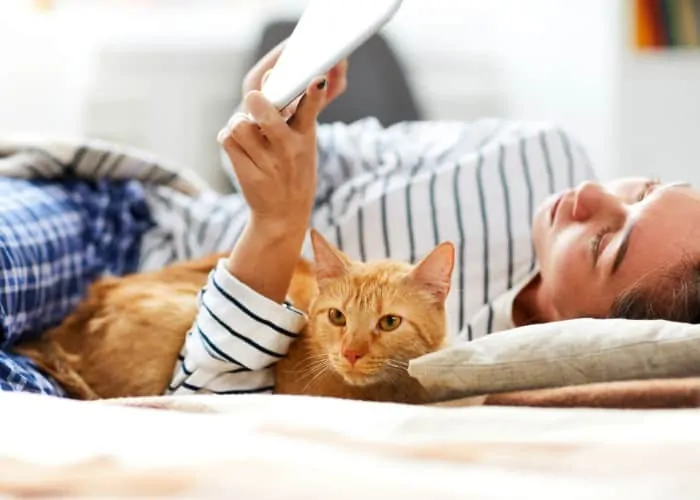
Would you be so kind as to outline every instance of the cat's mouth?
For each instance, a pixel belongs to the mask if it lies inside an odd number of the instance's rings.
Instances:
[[[361,360],[354,364],[351,364],[341,357],[335,357],[331,363],[336,372],[350,385],[359,386],[365,386],[375,384],[379,382],[396,380],[399,378],[407,376],[407,371],[408,363],[395,360]]]
[[[356,368],[348,369],[350,370],[336,368],[347,384],[355,386],[363,386],[372,385],[380,381],[383,378],[377,374],[369,374],[361,371]]]

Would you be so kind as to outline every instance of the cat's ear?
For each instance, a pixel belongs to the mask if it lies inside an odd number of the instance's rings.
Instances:
[[[314,255],[316,275],[319,282],[328,279],[336,279],[345,275],[350,265],[349,261],[345,255],[334,247],[319,233],[315,230],[311,229],[310,234]]]
[[[451,278],[454,266],[455,254],[454,244],[445,241],[434,249],[419,262],[415,266],[411,273],[411,277],[422,286],[428,290],[440,301],[444,301],[449,293],[451,285]]]

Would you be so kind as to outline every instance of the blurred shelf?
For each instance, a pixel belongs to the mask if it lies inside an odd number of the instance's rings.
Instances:
[[[632,25],[632,45],[639,52],[656,51],[673,51],[677,49],[689,49],[700,50],[700,0],[626,0],[632,3],[632,8],[627,11]]]

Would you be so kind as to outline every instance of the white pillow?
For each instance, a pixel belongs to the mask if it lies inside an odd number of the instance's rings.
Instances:
[[[487,337],[424,356],[410,362],[409,373],[433,392],[454,396],[466,396],[527,389],[557,387],[607,381],[692,376],[700,375],[700,326],[662,321],[638,321],[618,319],[578,319],[567,321],[528,326],[493,334]]]

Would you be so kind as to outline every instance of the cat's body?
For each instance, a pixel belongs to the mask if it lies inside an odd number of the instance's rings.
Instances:
[[[86,297],[71,315],[57,327],[49,331],[39,339],[20,344],[15,351],[31,358],[40,368],[55,378],[73,398],[84,399],[158,395],[164,393],[172,377],[176,360],[197,312],[197,293],[206,282],[208,274],[221,256],[213,255],[203,259],[174,265],[159,271],[131,275],[120,278],[103,278],[91,286]]]
[[[315,265],[300,259],[287,294],[295,306],[309,315],[309,323],[291,346],[287,356],[275,365],[275,393],[313,395],[354,399],[419,403],[430,400],[429,394],[406,371],[408,360],[439,349],[445,340],[445,314],[444,307],[453,261],[452,245],[440,246],[418,266],[389,262],[363,264],[352,262],[314,233]],[[40,339],[21,344],[14,350],[33,359],[38,366],[61,383],[71,397],[83,399],[162,395],[166,390],[186,335],[197,314],[197,294],[222,255],[213,255],[199,260],[176,264],[160,271],[100,280],[92,286],[86,298],[65,321]]]

